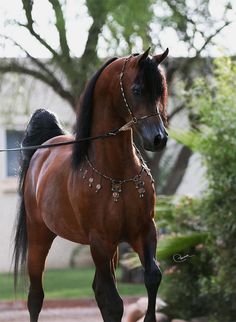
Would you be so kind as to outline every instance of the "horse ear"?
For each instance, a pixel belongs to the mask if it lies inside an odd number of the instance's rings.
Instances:
[[[169,52],[169,49],[167,48],[164,53],[154,56],[153,55],[153,59],[157,62],[155,63],[160,64],[167,56]]]
[[[138,58],[137,63],[138,61],[138,64],[142,62],[143,61],[148,57],[149,53],[151,47],[149,47],[144,53],[139,55],[137,58]]]

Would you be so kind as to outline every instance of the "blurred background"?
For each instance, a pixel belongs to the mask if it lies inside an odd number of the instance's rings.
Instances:
[[[159,236],[157,256],[164,274],[159,296],[168,304],[162,309],[168,319],[179,318],[189,320],[200,316],[203,321],[236,321],[236,279],[235,275],[236,259],[236,142],[235,138],[236,128],[236,41],[236,2],[232,0],[127,0],[43,0],[39,1],[27,0],[0,0],[0,149],[18,146],[30,115],[35,109],[46,108],[56,113],[66,129],[72,131],[78,99],[86,83],[102,63],[110,57],[127,55],[143,51],[151,45],[151,54],[159,54],[168,47],[170,52],[169,56],[162,66],[167,78],[169,93],[168,105],[169,137],[167,148],[162,152],[150,153],[143,150],[138,138],[134,138],[154,177],[158,196],[156,208],[156,218]],[[47,261],[48,274],[46,278],[47,296],[51,298],[92,297],[91,285],[93,270],[89,249],[58,238],[54,243]],[[0,202],[1,206],[0,223],[0,300],[13,300],[11,268],[12,236],[17,204],[17,183],[18,153],[0,153]],[[125,243],[120,250],[120,267],[118,273],[123,295],[145,295],[145,290],[142,286],[142,269],[134,253]],[[87,288],[81,290],[77,284],[77,267],[82,270],[81,281],[88,280]],[[66,283],[57,285],[56,278]]]

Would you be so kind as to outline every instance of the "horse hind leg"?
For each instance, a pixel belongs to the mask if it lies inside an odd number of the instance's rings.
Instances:
[[[30,316],[30,322],[37,322],[42,307],[44,296],[43,286],[42,281],[42,277],[45,265],[45,261],[50,248],[53,241],[56,236],[44,226],[45,227],[33,227],[28,228],[28,258],[27,263],[28,271],[30,282],[27,305]]]

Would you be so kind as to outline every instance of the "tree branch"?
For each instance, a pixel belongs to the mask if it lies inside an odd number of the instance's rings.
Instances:
[[[188,147],[184,146],[183,146],[173,167],[168,176],[168,178],[164,187],[163,188],[161,193],[167,195],[172,195],[175,193],[183,179],[185,173],[189,162],[189,160],[192,154],[192,152]]]
[[[33,0],[22,0],[23,5],[23,9],[24,9],[27,21],[27,24],[24,24],[18,23],[18,25],[23,27],[27,29],[47,50],[48,49],[55,58],[58,57],[58,53],[37,33],[35,31],[33,25],[34,25],[34,21],[32,16]]]
[[[24,48],[17,42],[13,39],[10,37],[3,35],[0,34],[0,37],[10,41],[27,55],[28,58],[42,70],[46,73],[47,73],[49,77],[51,77],[54,81],[58,82],[58,81],[51,70],[47,68],[45,64],[43,63],[38,59],[34,57]]]
[[[174,109],[168,116],[168,121],[170,121],[173,117],[184,109],[186,108],[186,102],[185,102],[181,104]]]
[[[205,48],[217,34],[219,34],[224,28],[232,23],[232,21],[226,21],[221,27],[215,30],[215,32],[208,37],[207,38],[206,40],[200,49],[196,51],[196,57],[200,55],[201,51],[205,49]]]
[[[50,46],[34,29],[34,21],[32,16],[33,0],[22,0],[24,10],[27,21],[26,24],[17,23],[21,26],[27,29],[31,34],[35,38],[52,54],[55,61],[60,69],[62,70],[73,89],[73,95],[75,96],[76,91],[75,87],[76,85],[78,89],[78,73],[73,60],[70,57],[70,52],[67,41],[66,37],[65,22],[61,7],[61,6],[58,0],[49,0],[53,7],[56,17],[56,27],[58,31],[59,35],[60,42],[61,48],[61,53],[59,53]]]
[[[58,0],[49,0],[49,1],[52,5],[53,9],[55,13],[56,19],[56,27],[59,34],[59,36],[61,48],[62,53],[66,59],[70,60],[70,51],[67,40],[66,33],[65,21],[62,10],[61,5]]]
[[[49,86],[57,93],[63,98],[69,102],[73,109],[75,108],[75,104],[74,97],[69,93],[71,92],[66,91],[58,81],[54,79],[49,78],[48,75],[44,75],[44,74],[37,70],[34,70],[21,65],[13,61],[13,62],[6,64],[4,64],[0,65],[0,73],[17,73],[22,74],[29,75],[45,83]]]
[[[80,87],[83,87],[87,79],[87,75],[90,70],[89,66],[93,66],[97,64],[98,57],[95,54],[99,35],[106,20],[107,12],[105,5],[104,6],[105,1],[101,1],[87,0],[87,4],[88,8],[90,14],[93,19],[92,25],[89,31],[84,53],[79,62],[80,69],[81,71],[80,75],[84,76],[76,81],[80,83]]]

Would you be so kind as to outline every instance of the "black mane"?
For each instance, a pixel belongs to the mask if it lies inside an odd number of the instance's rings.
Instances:
[[[157,63],[148,57],[144,60],[140,62],[140,71],[138,77],[141,81],[143,84],[144,94],[148,100],[152,103],[155,103],[158,98],[162,100],[162,99],[165,94],[165,87],[163,75],[161,73],[157,65]]]
[[[90,80],[86,87],[85,91],[84,91],[79,113],[77,117],[76,128],[75,127],[76,135],[76,140],[83,138],[89,137],[90,135],[92,119],[93,109],[93,94],[96,83],[99,77],[105,68],[115,60],[118,58],[114,57],[107,61],[93,76]],[[84,158],[88,150],[89,144],[90,146],[90,141],[86,141],[74,144],[72,159],[73,163],[73,167],[76,169],[80,163]]]

